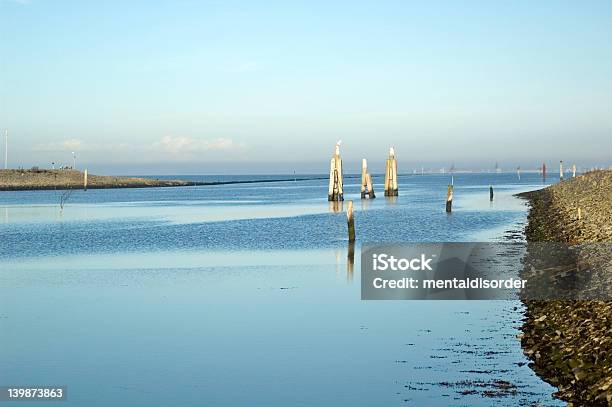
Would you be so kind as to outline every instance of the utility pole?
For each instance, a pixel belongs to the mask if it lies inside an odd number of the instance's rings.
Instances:
[[[4,169],[8,169],[8,131],[9,130],[5,129],[5,156]]]

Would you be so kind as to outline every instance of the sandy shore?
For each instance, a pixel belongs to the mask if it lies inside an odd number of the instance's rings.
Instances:
[[[79,189],[84,187],[84,176],[83,172],[72,170],[16,170],[11,169],[7,170],[0,170],[0,190],[32,190],[55,189]],[[92,189],[107,188],[127,188],[150,187],[171,187],[201,184],[179,180],[163,180],[144,178],[125,177],[117,176],[102,176],[89,174],[87,187]]]
[[[549,301],[526,301],[527,315],[523,327],[522,347],[532,361],[532,367],[543,379],[560,388],[556,396],[574,406],[593,405],[612,405],[612,302],[602,301],[553,300]],[[525,232],[528,242],[566,242],[572,245],[599,242],[612,242],[612,170],[592,172],[537,191],[520,195],[530,201],[530,211]],[[604,284],[608,290],[612,283],[612,270],[610,264],[609,250],[605,248],[607,255],[595,257],[594,264],[590,264],[589,271],[596,265],[598,274],[597,284]],[[592,261],[579,252],[577,262]],[[573,273],[583,273],[582,268],[575,268]]]

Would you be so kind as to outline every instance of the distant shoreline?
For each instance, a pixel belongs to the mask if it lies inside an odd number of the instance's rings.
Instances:
[[[29,170],[9,169],[0,171],[0,191],[48,190],[67,189],[84,189],[84,173],[76,170]],[[279,178],[271,179],[243,180],[215,181],[206,182],[202,181],[190,181],[178,179],[163,179],[143,177],[113,176],[104,176],[88,174],[87,181],[87,189],[143,188],[199,186],[208,186],[238,184],[263,183],[298,181],[326,179],[326,177],[320,176],[316,177],[283,179]]]

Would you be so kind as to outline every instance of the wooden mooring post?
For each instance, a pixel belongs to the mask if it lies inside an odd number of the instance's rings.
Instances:
[[[355,240],[355,227],[354,222],[353,201],[351,200],[348,201],[347,210],[347,218],[348,232],[348,236],[349,242],[354,242]]]
[[[447,213],[451,213],[452,211],[452,206],[453,192],[454,186],[451,184],[448,185],[446,204],[446,211]]]
[[[340,155],[340,141],[336,144],[334,154],[331,159],[330,168],[330,174],[328,194],[328,201],[343,201],[343,182],[342,161]]]
[[[371,174],[368,173],[367,176],[367,186],[369,193],[369,198],[372,199],[376,197],[375,194],[373,186],[373,182],[372,179]]]
[[[372,183],[371,175],[368,173],[367,166],[367,161],[364,157],[362,160],[361,189],[361,199],[369,198],[371,199],[375,198],[375,195]]]
[[[86,168],[84,171],[84,191],[87,191],[88,177],[88,171]]]
[[[397,168],[397,161],[395,155],[394,149],[392,146],[389,151],[389,156],[386,162],[385,180],[384,187],[384,196],[398,196]]]

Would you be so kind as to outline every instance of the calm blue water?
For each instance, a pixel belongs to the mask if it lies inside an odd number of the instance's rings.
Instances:
[[[502,240],[506,231],[521,230],[527,206],[511,194],[542,187],[538,174],[523,174],[520,182],[515,174],[456,174],[453,215],[443,212],[448,175],[400,176],[400,196],[393,200],[383,197],[382,178],[374,177],[377,199],[361,202],[357,177],[345,179],[345,198],[355,202],[358,243],[354,269],[347,264],[346,215],[326,202],[327,181],[319,179],[281,182],[196,187],[75,191],[61,213],[58,191],[0,192],[0,385],[67,385],[69,400],[61,405],[97,406],[210,405],[477,405],[558,404],[550,396],[554,389],[538,379],[528,367],[517,337],[523,307],[514,301],[448,302],[429,301],[379,302],[359,300],[359,243],[366,242]],[[214,182],[222,177],[183,176],[175,178]],[[497,198],[491,204],[488,197],[488,185],[493,183]],[[246,181],[265,177],[243,176]]]

